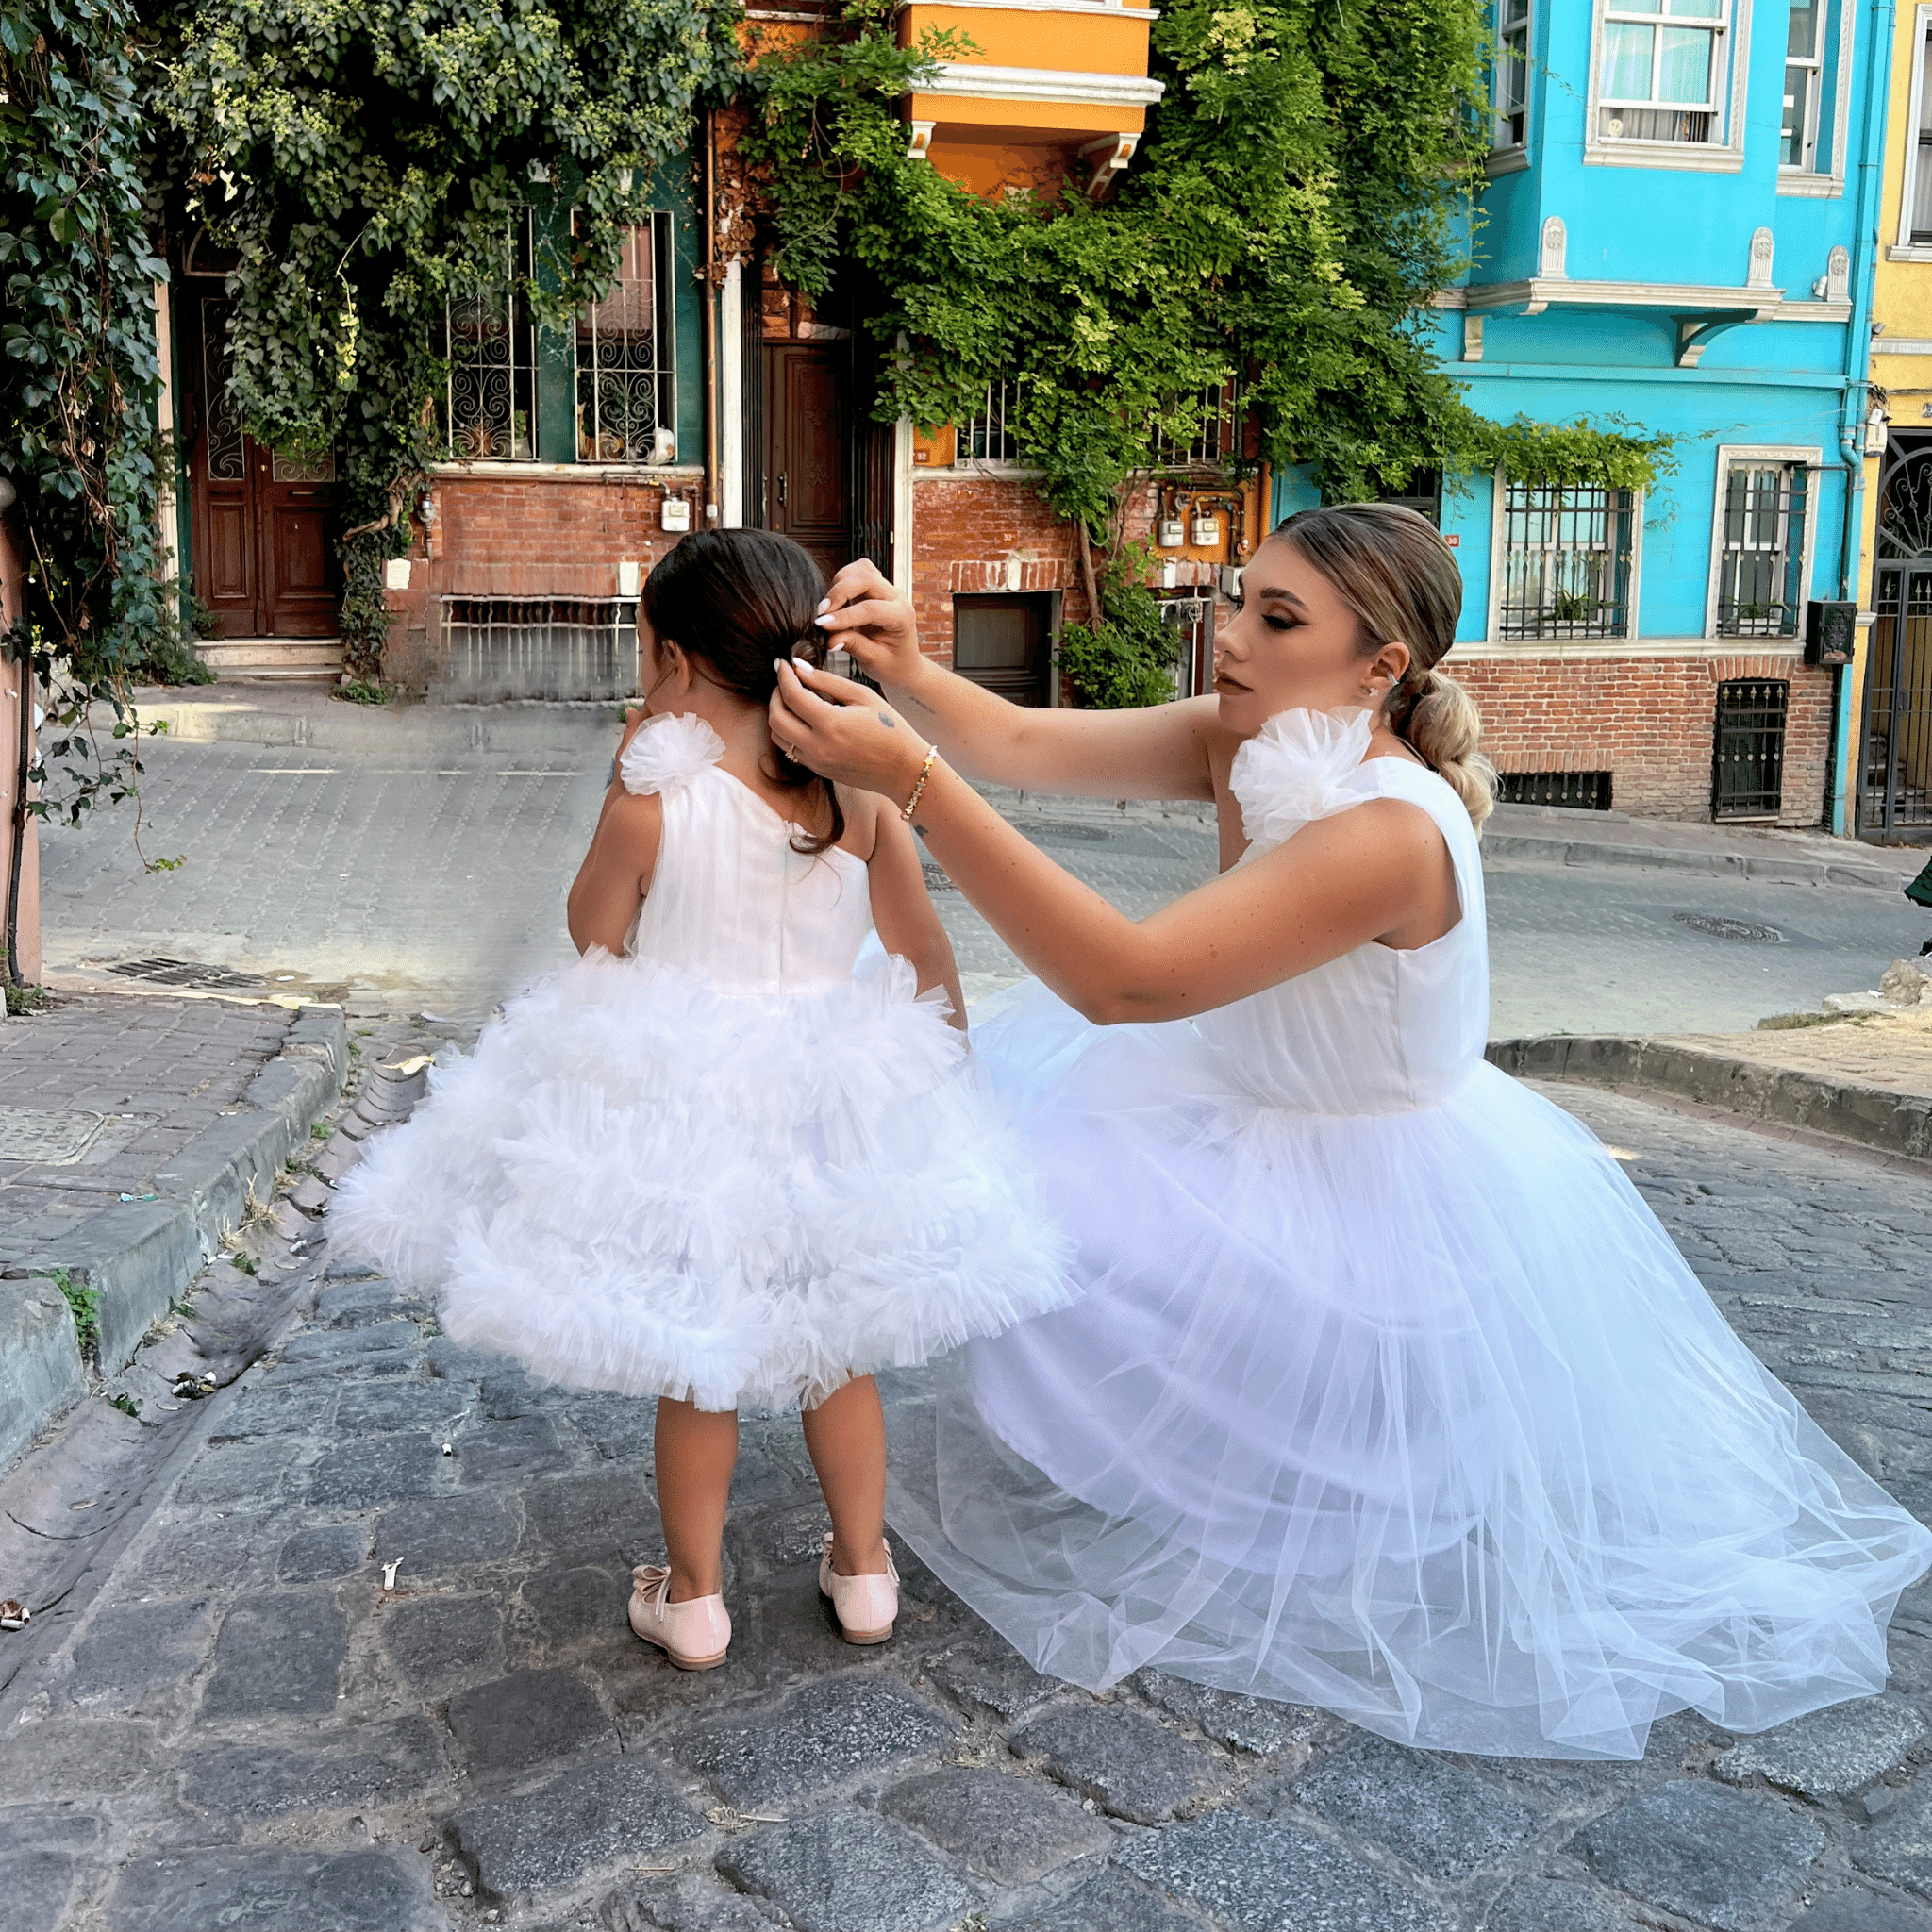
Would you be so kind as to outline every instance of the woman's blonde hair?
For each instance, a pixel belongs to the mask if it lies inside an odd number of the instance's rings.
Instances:
[[[1494,803],[1494,769],[1477,749],[1482,726],[1477,707],[1460,685],[1436,668],[1452,645],[1462,602],[1462,584],[1456,559],[1435,527],[1412,509],[1391,504],[1353,503],[1303,510],[1286,519],[1272,534],[1291,543],[1329,582],[1355,614],[1359,625],[1359,655],[1369,657],[1391,641],[1402,641],[1410,651],[1410,666],[1386,700],[1386,721],[1458,794],[1479,832]]]

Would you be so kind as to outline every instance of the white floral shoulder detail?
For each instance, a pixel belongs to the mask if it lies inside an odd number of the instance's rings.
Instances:
[[[710,724],[695,715],[669,713],[651,721],[634,736],[620,759],[619,775],[626,791],[635,794],[655,793],[683,786],[723,758],[725,747]]]
[[[1251,854],[1279,846],[1305,824],[1330,814],[1345,802],[1342,793],[1346,781],[1361,764],[1371,738],[1374,713],[1365,708],[1318,712],[1302,708],[1278,713],[1237,751],[1230,772],[1230,790],[1241,806]]]

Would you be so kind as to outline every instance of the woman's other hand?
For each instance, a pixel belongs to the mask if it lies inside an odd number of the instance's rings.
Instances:
[[[780,659],[777,666],[777,688],[770,703],[769,720],[772,738],[800,763],[832,781],[879,793],[898,805],[909,796],[930,748],[878,694],[849,679],[791,660]]]
[[[916,616],[910,601],[869,559],[861,558],[843,566],[833,577],[816,621],[825,639],[828,650],[846,650],[868,676],[888,687],[908,684],[924,666],[918,641]]]

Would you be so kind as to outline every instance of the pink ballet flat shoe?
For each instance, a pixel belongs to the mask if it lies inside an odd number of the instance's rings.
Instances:
[[[628,1610],[629,1624],[637,1638],[664,1651],[674,1666],[690,1671],[712,1669],[724,1662],[733,1628],[721,1594],[715,1594],[678,1603],[669,1603],[670,1572],[668,1566],[638,1565],[633,1569],[633,1589]]]
[[[887,1545],[887,1571],[882,1574],[844,1576],[835,1572],[830,1559],[834,1538],[829,1533],[824,1537],[819,1574],[820,1592],[831,1599],[844,1640],[853,1644],[878,1644],[891,1638],[897,1614],[899,1576]]]

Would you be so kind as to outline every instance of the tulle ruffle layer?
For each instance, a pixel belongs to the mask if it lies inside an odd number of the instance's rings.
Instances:
[[[1370,1117],[1272,1110],[1187,1027],[1135,1028],[1102,1038],[1038,992],[976,1037],[1005,1097],[1031,1104],[1024,1133],[1043,1191],[1077,1238],[1081,1301],[972,1349],[943,1372],[937,1437],[895,1441],[891,1520],[919,1553],[1041,1670],[1098,1689],[1146,1664],[1219,1688],[1325,1706],[1383,1735],[1429,1748],[1554,1757],[1638,1757],[1655,1718],[1688,1706],[1744,1731],[1884,1686],[1886,1624],[1898,1593],[1932,1561],[1932,1538],[1838,1449],[1732,1334],[1638,1192],[1593,1137],[1563,1112],[1486,1066],[1441,1106]]]
[[[341,1188],[330,1220],[338,1243],[405,1279],[439,1289],[443,1329],[464,1346],[507,1354],[567,1386],[689,1399],[707,1408],[821,1397],[855,1373],[912,1364],[1066,1300],[1065,1244],[1036,1206],[1013,1141],[1001,1127],[941,993],[918,997],[910,966],[881,955],[860,976],[813,992],[770,997],[719,995],[697,974],[595,954],[520,997],[468,1058],[434,1071],[429,1098],[410,1122],[378,1138]]]

